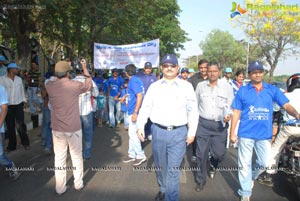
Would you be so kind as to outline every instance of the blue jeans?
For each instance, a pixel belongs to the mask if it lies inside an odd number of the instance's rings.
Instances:
[[[147,122],[144,127],[145,131],[145,135],[146,139],[149,135],[152,135],[151,130],[152,123],[149,117],[147,121]]]
[[[121,103],[118,101],[114,100],[114,97],[110,96],[109,97],[109,117],[110,125],[111,127],[115,127],[115,121],[120,122],[121,120]],[[115,116],[115,107],[116,109],[116,119]]]
[[[90,158],[91,156],[92,141],[93,135],[93,112],[89,113],[91,114],[86,115],[82,115],[80,116],[82,127],[83,145],[83,157],[86,158]]]
[[[165,193],[165,201],[179,201],[179,188],[180,170],[179,168],[183,159],[184,155],[186,151],[186,146],[187,128],[184,126],[171,131],[164,130],[158,127],[154,124],[152,124],[152,148],[157,180],[160,188],[160,191]]]
[[[238,141],[238,175],[241,188],[237,191],[240,196],[251,196],[252,192],[252,180],[257,179],[260,174],[265,171],[268,164],[268,161],[270,157],[271,151],[271,140],[257,140],[246,138],[239,138]],[[252,167],[252,163],[253,147],[256,153],[256,163]]]
[[[1,139],[0,144],[0,165],[7,168],[11,168],[13,165],[12,161],[6,157],[4,150],[5,138],[4,133],[0,132],[0,136],[1,134],[0,139]]]
[[[128,156],[131,158],[141,159],[146,157],[141,145],[141,142],[137,136],[137,134],[136,133],[138,128],[137,127],[136,122],[132,122],[131,119],[132,115],[130,115],[128,116],[129,126],[128,131],[129,139],[129,143]]]
[[[34,102],[38,107],[40,107],[42,102],[40,98],[37,97],[37,93],[38,87],[28,87],[28,93],[30,108],[30,112],[31,114],[35,114],[36,112],[36,110],[34,106]]]
[[[48,107],[46,106],[43,107],[43,111],[42,130],[42,136],[45,143],[44,142],[44,147],[48,149],[51,149],[52,147],[52,137],[51,120],[50,111]]]
[[[125,112],[123,112],[124,124],[124,126],[125,128],[129,128],[129,116],[127,111]]]

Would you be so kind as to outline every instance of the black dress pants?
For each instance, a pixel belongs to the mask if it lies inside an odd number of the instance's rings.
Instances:
[[[16,148],[17,143],[16,134],[16,128],[21,140],[21,144],[24,146],[28,146],[29,144],[29,139],[27,133],[27,128],[25,123],[24,122],[24,112],[23,108],[24,104],[23,102],[17,105],[8,105],[8,110],[7,115],[5,121],[6,122],[8,138],[9,140],[7,149],[10,150],[15,150]]]

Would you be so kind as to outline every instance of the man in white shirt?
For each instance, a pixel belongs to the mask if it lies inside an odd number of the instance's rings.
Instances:
[[[190,83],[176,77],[179,69],[177,57],[173,54],[167,54],[162,60],[162,68],[163,78],[151,84],[144,98],[137,120],[138,130],[137,134],[141,141],[143,141],[145,136],[144,130],[144,126],[148,118],[148,116],[153,123],[152,130],[152,147],[153,155],[156,171],[156,175],[160,190],[154,200],[176,201],[179,200],[179,187],[180,165],[186,150],[186,146],[190,144],[194,141],[198,120],[197,104],[194,90]]]
[[[26,151],[30,149],[29,142],[29,138],[28,138],[26,125],[24,122],[24,109],[23,111],[24,104],[25,100],[26,102],[24,88],[22,80],[19,76],[17,76],[19,68],[16,63],[10,63],[7,67],[8,71],[7,75],[0,77],[0,84],[4,86],[8,94],[9,101],[8,104],[8,110],[6,118],[6,123],[9,142],[8,143],[7,151],[12,151],[16,149],[17,142],[16,137],[16,128],[21,139],[21,143]]]
[[[226,67],[224,71],[224,76],[221,80],[227,83],[233,82],[232,81],[231,77],[232,75],[232,68],[230,67]]]
[[[92,82],[92,86],[91,90],[85,92],[80,94],[79,97],[79,109],[81,122],[82,126],[83,144],[83,158],[88,161],[91,157],[91,153],[93,137],[94,130],[93,129],[93,120],[94,122],[93,113],[92,103],[91,96],[96,97],[100,94],[97,87],[93,80]],[[77,73],[76,77],[73,79],[76,81],[85,82],[86,78],[83,73],[83,69],[76,69],[76,73]],[[83,57],[80,62],[81,62],[81,65],[86,65],[86,61]]]
[[[214,177],[218,165],[224,158],[226,151],[226,144],[228,123],[231,119],[230,111],[230,106],[234,97],[232,89],[230,85],[218,79],[220,75],[220,69],[218,63],[214,62],[210,62],[207,69],[208,79],[198,84],[196,90],[196,95],[198,104],[199,118],[198,128],[196,133],[197,147],[196,153],[197,161],[197,166],[200,170],[196,172],[196,182],[197,184],[195,190],[199,192],[203,189],[206,183],[207,167],[208,160],[210,163],[210,178]],[[210,159],[208,153],[212,154],[211,155]]]

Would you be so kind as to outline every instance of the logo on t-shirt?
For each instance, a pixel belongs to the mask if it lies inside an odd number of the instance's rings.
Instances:
[[[263,107],[255,108],[252,104],[249,108],[250,112],[249,110],[248,116],[249,120],[268,120],[269,118],[269,109],[267,108],[261,108]]]

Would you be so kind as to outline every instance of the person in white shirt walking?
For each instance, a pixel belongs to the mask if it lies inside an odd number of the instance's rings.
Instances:
[[[179,200],[179,179],[180,173],[179,168],[186,150],[186,146],[190,144],[194,141],[198,120],[197,106],[195,93],[191,84],[176,77],[179,69],[177,57],[173,54],[168,54],[162,58],[162,64],[161,68],[163,73],[163,78],[152,84],[149,88],[144,98],[138,117],[137,124],[139,128],[137,134],[141,141],[143,141],[145,136],[144,130],[144,126],[149,116],[153,123],[152,128],[153,139],[152,137],[152,147],[153,155],[156,171],[156,176],[160,190],[154,200],[176,201]]]
[[[8,72],[6,76],[0,77],[0,84],[4,86],[8,94],[9,99],[8,106],[8,110],[5,122],[6,122],[8,137],[9,141],[6,150],[11,151],[15,150],[17,145],[16,128],[21,139],[21,143],[26,151],[30,149],[29,143],[30,145],[29,139],[27,133],[27,128],[24,122],[24,102],[26,102],[25,93],[23,83],[21,77],[17,76],[19,67],[13,62],[7,65]]]

